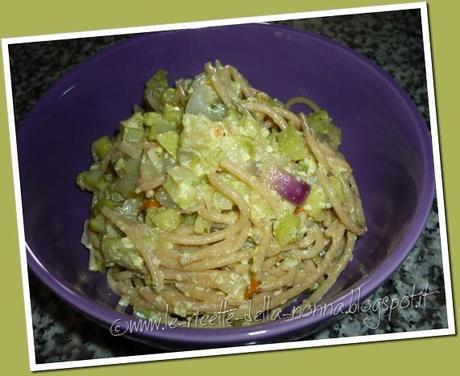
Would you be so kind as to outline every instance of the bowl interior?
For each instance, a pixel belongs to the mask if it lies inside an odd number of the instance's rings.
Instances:
[[[170,72],[170,83],[180,77],[191,77],[202,71],[204,62],[216,59],[237,67],[252,85],[284,101],[293,96],[306,95],[328,110],[343,133],[342,151],[352,166],[361,193],[369,230],[358,242],[353,259],[326,298],[330,300],[351,287],[361,286],[375,276],[381,281],[389,275],[408,252],[427,215],[433,189],[431,153],[426,127],[404,94],[379,70],[353,53],[319,37],[282,28],[262,25],[238,26],[147,34],[110,49],[82,65],[55,84],[29,115],[18,131],[18,147],[25,235],[33,262],[52,276],[46,283],[68,289],[86,300],[83,310],[93,305],[113,307],[118,299],[106,285],[104,275],[87,271],[88,253],[80,243],[83,222],[89,214],[90,194],[80,192],[73,181],[78,173],[91,165],[90,144],[97,137],[114,133],[120,121],[130,115],[134,104],[141,104],[144,83],[157,68],[164,68]],[[398,262],[387,264],[392,257]]]

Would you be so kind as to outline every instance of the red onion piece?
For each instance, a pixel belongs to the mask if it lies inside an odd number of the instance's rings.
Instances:
[[[273,169],[270,173],[268,178],[268,182],[272,188],[278,192],[283,198],[294,204],[298,206],[302,205],[310,191],[310,185],[307,183],[298,179],[294,176],[287,172],[281,169]]]

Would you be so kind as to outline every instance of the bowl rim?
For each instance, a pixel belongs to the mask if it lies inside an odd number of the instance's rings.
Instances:
[[[131,35],[127,39],[106,48],[73,67],[52,85],[38,100],[16,131],[18,140],[26,135],[27,130],[33,123],[36,116],[46,109],[48,103],[61,93],[86,67],[96,63],[100,58],[115,53],[124,48],[167,33],[178,33],[200,31],[211,31],[215,29],[239,29],[277,31],[289,34],[296,39],[309,38],[318,40],[327,47],[349,55],[353,60],[371,70],[401,99],[401,107],[405,107],[405,112],[412,116],[416,125],[414,130],[421,144],[423,167],[423,186],[412,224],[396,247],[393,253],[386,258],[377,269],[363,277],[356,289],[360,290],[360,298],[366,298],[390,277],[409,254],[423,230],[432,206],[435,191],[434,176],[433,153],[430,134],[423,118],[408,95],[393,78],[392,76],[368,58],[334,40],[312,32],[298,30],[284,25],[264,23],[248,23],[246,24],[217,26],[191,29],[136,33]],[[179,328],[128,333],[125,335],[151,343],[163,343],[189,346],[208,347],[253,344],[291,335],[297,331],[312,328],[331,317],[331,315],[318,316],[297,317],[238,328]],[[70,304],[73,308],[106,327],[110,327],[114,322],[118,322],[121,330],[129,330],[129,320],[140,320],[133,316],[118,312],[107,306],[90,300],[68,286],[66,282],[59,277],[53,275],[39,260],[25,239],[28,265],[35,275],[63,301]],[[357,300],[350,291],[344,290],[330,303],[334,309],[342,306],[345,310]]]

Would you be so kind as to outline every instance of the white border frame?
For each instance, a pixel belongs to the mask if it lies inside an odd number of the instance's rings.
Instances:
[[[31,371],[63,369],[175,359],[180,359],[244,353],[262,352],[285,349],[293,349],[359,343],[363,343],[413,338],[420,338],[455,335],[455,328],[448,246],[442,175],[435,97],[427,4],[425,2],[352,8],[261,16],[225,19],[124,28],[18,37],[2,38],[2,49],[10,143],[17,221],[22,280],[29,355],[29,366]],[[204,28],[205,27],[252,23],[260,23],[287,20],[313,18],[404,10],[420,9],[421,15],[426,73],[433,151],[441,242],[448,328],[401,333],[392,333],[331,339],[326,339],[224,348],[173,352],[164,354],[158,354],[104,358],[100,359],[37,364],[35,358],[32,318],[23,219],[23,215],[16,143],[16,134],[8,46],[12,44],[60,40],[101,36],[128,34],[157,31]]]

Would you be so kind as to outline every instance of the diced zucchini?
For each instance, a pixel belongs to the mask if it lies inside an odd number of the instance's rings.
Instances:
[[[274,225],[274,236],[282,246],[296,242],[298,239],[299,235],[300,219],[292,213],[286,213],[277,219]]]
[[[172,121],[167,120],[162,114],[154,112],[148,112],[144,114],[144,124],[151,128],[148,132],[148,140],[155,140],[158,134],[176,130],[176,124]]]
[[[195,183],[196,177],[192,170],[184,166],[177,165],[168,169],[167,173],[173,178],[173,180],[179,183],[183,182],[186,183],[193,185]]]
[[[98,216],[100,214],[103,207],[114,208],[117,206],[117,203],[111,200],[105,199],[101,199],[97,201],[92,208],[92,213],[94,216]]]
[[[308,153],[305,143],[304,137],[300,131],[296,130],[294,126],[290,125],[278,134],[277,139],[279,145],[280,151],[288,156],[291,160],[296,161],[301,160],[307,157]]]
[[[321,187],[317,185],[312,185],[311,190],[303,206],[304,211],[311,217],[315,220],[318,221],[322,220],[322,214],[325,207],[327,201],[325,193]]]
[[[308,123],[313,130],[318,133],[328,133],[331,129],[333,127],[332,120],[329,115],[327,111],[323,110],[321,110],[309,114],[306,118],[310,121]]]
[[[117,264],[129,269],[138,270],[142,269],[144,262],[133,243],[126,237],[122,238],[116,237],[111,237],[103,236],[101,243],[101,249],[107,266]]]
[[[146,220],[147,223],[152,225],[154,224],[160,228],[166,231],[173,231],[177,229],[180,225],[181,221],[181,214],[177,211],[171,208],[160,207],[162,208],[151,208],[147,209]]]
[[[139,112],[135,112],[132,116],[122,121],[121,120],[121,125],[124,127],[139,129],[143,129],[143,114]]]
[[[255,148],[252,142],[247,137],[241,136],[220,136],[213,138],[211,138],[209,142],[218,147],[209,150],[205,158],[215,163],[224,156],[235,163],[239,164],[248,162],[255,156]],[[213,129],[218,132],[222,133],[222,128],[216,127]],[[217,166],[213,167],[217,169]]]
[[[124,201],[122,205],[119,209],[120,213],[126,216],[136,216],[138,213],[142,204],[143,200],[142,200],[138,198],[131,198],[124,200]]]
[[[141,112],[136,112],[129,118],[121,122],[122,136],[122,140],[129,142],[137,142],[142,140],[144,135],[143,120],[143,116]]]
[[[120,176],[124,175],[125,163],[125,159],[123,158],[119,158],[113,163],[113,167],[116,173]]]
[[[98,138],[96,141],[93,142],[91,150],[92,150],[92,155],[94,160],[101,160],[105,157],[107,156],[110,151],[112,146],[112,142],[110,141],[109,137],[106,136]]]
[[[177,150],[179,141],[179,137],[178,133],[172,131],[170,132],[162,133],[157,135],[156,138],[161,146],[172,156],[176,159],[177,159]]]
[[[182,110],[180,107],[166,103],[163,110],[163,116],[165,120],[172,123],[176,125],[180,123],[182,116]]]
[[[93,169],[95,170],[88,170],[81,173],[77,176],[76,182],[80,189],[94,192],[95,191],[101,191],[105,189],[108,185],[104,178],[104,171]]]
[[[245,136],[253,140],[257,140],[259,138],[266,138],[270,133],[270,131],[264,127],[251,115],[246,113],[242,115],[242,117],[238,121],[240,128],[240,133]],[[237,120],[239,115],[235,115]]]
[[[167,71],[166,71],[162,69],[158,69],[155,73],[146,83],[146,87],[149,89],[156,89],[158,90],[163,89],[162,91],[166,90],[168,87],[167,77],[168,75]]]
[[[182,224],[185,226],[193,226],[195,222],[196,218],[196,213],[192,213],[190,214],[183,214],[182,217]]]
[[[145,87],[144,97],[147,102],[157,110],[161,109],[163,105],[163,94],[168,88],[167,72],[162,69],[158,69],[155,73],[146,83],[146,89]]]
[[[199,215],[196,218],[194,225],[194,231],[201,234],[210,232],[211,223],[208,221],[204,219]]]
[[[307,157],[300,161],[297,164],[301,171],[302,171],[308,175],[312,176],[315,172],[317,168],[317,164],[314,158],[310,155],[307,156]]]
[[[334,125],[331,118],[327,112],[323,110],[319,110],[321,111],[314,112],[308,115],[307,119],[310,126],[320,138],[329,143],[333,147],[331,148],[337,149],[341,142],[341,130]]]
[[[152,148],[147,152],[147,156],[154,167],[158,172],[158,173],[162,173],[165,172],[165,167],[164,158],[165,154],[163,150],[160,148]]]
[[[180,101],[179,96],[174,88],[168,88],[163,92],[162,97],[162,99],[166,106],[167,105],[171,105],[176,106],[178,105]]]
[[[133,128],[125,127],[122,132],[122,137],[124,141],[131,142],[137,142],[142,141],[144,133],[145,132],[141,129],[137,129]]]
[[[163,184],[163,187],[174,202],[176,204],[183,210],[187,210],[193,206],[196,201],[197,192],[196,187],[198,180],[191,170],[183,166],[175,166],[168,169],[168,175]]]
[[[100,214],[95,217],[90,219],[88,225],[89,227],[92,231],[101,233],[101,232],[105,231],[105,223],[106,225],[105,217],[102,215]]]
[[[140,158],[124,158],[122,157],[118,159],[113,164],[114,169],[118,176],[122,177],[128,175],[134,175],[136,178],[139,174],[140,160]]]
[[[157,322],[161,322],[162,317],[160,313],[153,311],[155,310],[145,309],[147,308],[134,307],[133,310],[134,311],[134,315],[142,319]]]
[[[143,115],[143,122],[146,126],[150,127],[154,126],[162,117],[161,114],[154,112],[145,112]]]
[[[137,196],[135,192],[138,180],[138,176],[134,175],[126,175],[122,177],[121,177],[115,182],[113,186],[114,190],[121,194],[125,199],[133,198]]]

